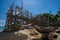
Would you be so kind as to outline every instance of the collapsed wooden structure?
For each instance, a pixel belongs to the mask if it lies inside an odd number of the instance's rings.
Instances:
[[[32,19],[32,13],[29,13],[28,9],[27,11],[24,11],[23,6],[23,2],[21,2],[21,7],[17,6],[14,8],[14,3],[12,4],[8,10],[7,15],[5,27],[5,29],[19,29],[19,28],[21,25],[30,23]]]

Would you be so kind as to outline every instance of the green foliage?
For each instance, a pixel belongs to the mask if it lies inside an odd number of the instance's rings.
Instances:
[[[36,19],[40,21],[39,24],[41,26],[48,26],[46,27],[51,26],[51,27],[54,26],[60,26],[60,11],[59,9],[56,15],[50,14],[52,13],[48,13],[38,14],[36,17]]]

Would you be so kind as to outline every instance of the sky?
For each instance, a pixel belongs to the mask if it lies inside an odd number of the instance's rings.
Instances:
[[[47,12],[52,11],[52,14],[56,14],[58,10],[58,9],[60,6],[60,0],[23,0],[23,6],[24,10],[27,10],[34,15],[37,15],[38,14]],[[4,26],[6,21],[6,14],[9,7],[10,7],[14,0],[0,0],[0,26]],[[21,6],[21,0],[15,0],[15,5]]]

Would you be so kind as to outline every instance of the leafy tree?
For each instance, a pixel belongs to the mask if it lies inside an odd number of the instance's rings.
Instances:
[[[35,17],[39,20],[40,20],[40,24],[42,24],[42,26],[51,26],[53,24],[51,23],[54,17],[54,15],[49,13],[42,13],[44,14],[40,14]]]

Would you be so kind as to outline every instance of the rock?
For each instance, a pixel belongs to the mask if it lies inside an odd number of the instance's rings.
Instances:
[[[36,40],[34,39],[40,39],[42,35],[34,29],[23,29],[25,30],[21,30],[13,32],[2,32],[2,34],[0,34],[0,40],[34,40],[32,39]]]
[[[60,40],[60,34],[58,33],[55,34],[58,36],[56,40]]]

